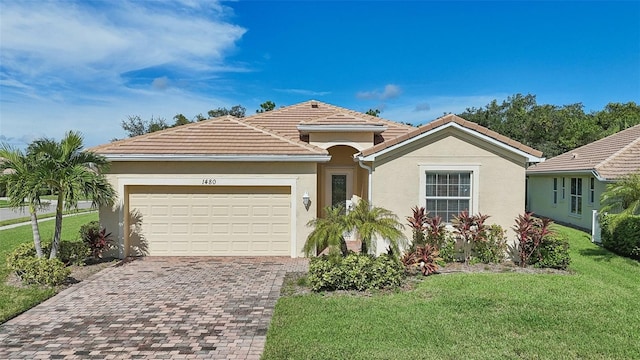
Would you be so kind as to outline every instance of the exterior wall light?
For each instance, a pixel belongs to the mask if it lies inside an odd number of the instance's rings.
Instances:
[[[304,206],[306,210],[308,210],[310,206],[311,202],[310,196],[309,196],[308,192],[305,191],[305,192],[302,197],[303,203]]]

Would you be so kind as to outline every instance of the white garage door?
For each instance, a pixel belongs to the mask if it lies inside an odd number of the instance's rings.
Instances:
[[[146,249],[149,256],[289,256],[291,252],[290,247],[290,187],[238,187],[218,186],[206,187],[152,186],[130,186],[129,191],[129,208],[132,215],[129,223],[138,222],[140,234],[135,235]]]

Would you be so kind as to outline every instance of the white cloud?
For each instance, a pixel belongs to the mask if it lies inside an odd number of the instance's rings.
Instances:
[[[152,82],[151,86],[155,89],[160,90],[165,90],[167,89],[169,85],[169,81],[167,77],[163,76],[164,77],[155,78]]]
[[[309,96],[325,96],[331,94],[331,92],[327,91],[318,91],[303,89],[299,89],[291,88],[289,89],[273,89],[276,91],[284,93],[300,95]]]
[[[1,58],[2,72],[5,76],[19,76],[26,82],[36,82],[47,78],[51,84],[61,83],[67,85],[70,81],[98,80],[104,84],[106,78],[118,84],[120,74],[146,68],[167,65],[191,71],[207,71],[219,69],[223,64],[225,54],[234,49],[235,43],[245,32],[244,28],[226,22],[214,5],[204,12],[196,1],[188,1],[192,8],[170,8],[171,3],[147,2],[123,2],[111,7],[105,3],[43,2],[4,2],[1,15],[0,30],[3,34]]]
[[[390,99],[397,98],[402,92],[401,88],[397,85],[393,84],[387,84],[382,91],[376,90],[364,91],[360,91],[356,93],[356,97],[360,99],[367,100],[371,99],[384,100]]]
[[[493,100],[498,99],[505,98],[507,94],[491,94],[487,95],[451,96],[421,96],[419,100],[415,99],[408,100],[401,104],[387,106],[385,110],[384,117],[395,121],[406,122],[418,125],[425,124],[442,116],[447,113],[463,113],[467,108],[474,107],[483,107]],[[424,105],[429,106],[429,109],[425,109]],[[416,110],[421,107],[425,110]]]
[[[418,112],[421,111],[427,111],[431,109],[431,106],[426,102],[422,102],[417,104],[416,105],[414,111]]]
[[[228,63],[227,57],[247,30],[229,22],[231,9],[216,1],[178,0],[161,2],[126,0],[115,3],[106,2],[58,1],[45,2],[23,1],[3,1],[0,16],[1,49],[0,54],[0,80],[1,102],[0,131],[5,141],[24,148],[33,139],[45,136],[60,138],[65,130],[79,130],[85,134],[85,144],[89,146],[109,141],[112,137],[124,137],[119,123],[129,115],[139,115],[143,118],[163,117],[170,121],[177,112],[190,117],[194,111],[205,113],[214,106],[233,105],[224,98],[205,97],[179,88],[191,86],[196,81],[208,90],[215,86],[205,80],[215,78],[222,72],[248,71],[243,64]]]

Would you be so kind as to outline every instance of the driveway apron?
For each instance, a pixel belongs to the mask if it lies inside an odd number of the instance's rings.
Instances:
[[[259,359],[263,349],[268,328],[286,271],[307,271],[307,259],[272,258],[218,258],[154,257],[141,259],[106,269],[89,279],[65,290],[48,300],[0,326],[0,359],[202,359]]]

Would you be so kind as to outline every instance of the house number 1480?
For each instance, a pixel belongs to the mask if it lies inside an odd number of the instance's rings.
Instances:
[[[203,179],[202,182],[202,184],[207,185],[215,185],[216,183],[216,179]]]

